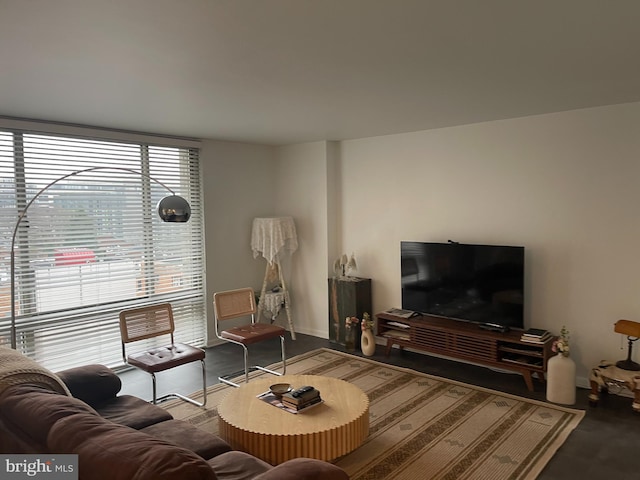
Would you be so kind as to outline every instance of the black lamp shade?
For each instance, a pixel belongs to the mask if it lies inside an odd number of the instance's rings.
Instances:
[[[157,206],[158,214],[162,221],[167,222],[187,222],[191,215],[191,209],[189,203],[183,198],[176,195],[171,195],[161,199]]]

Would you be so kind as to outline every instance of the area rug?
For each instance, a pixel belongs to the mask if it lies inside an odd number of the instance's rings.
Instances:
[[[362,447],[333,462],[347,471],[352,480],[499,479],[534,479],[584,416],[584,412],[485,389],[327,349],[318,349],[287,360],[287,374],[325,375],[342,379],[360,387],[370,398],[370,434]],[[177,401],[163,405],[175,418],[187,421],[200,428],[218,434],[217,405],[231,387],[220,383],[208,388],[208,403],[205,409]],[[201,392],[192,396],[197,399],[203,397]],[[254,376],[266,375],[255,371]]]

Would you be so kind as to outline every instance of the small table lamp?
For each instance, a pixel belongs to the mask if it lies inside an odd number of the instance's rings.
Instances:
[[[631,360],[633,342],[637,341],[640,337],[640,323],[628,320],[619,320],[615,323],[614,332],[628,336],[628,355],[626,360],[617,361],[616,366],[621,369],[633,371],[640,371],[640,364]]]

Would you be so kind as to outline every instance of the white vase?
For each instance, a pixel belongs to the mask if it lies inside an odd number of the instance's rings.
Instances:
[[[361,339],[361,350],[365,356],[371,356],[375,354],[376,345],[374,335],[370,329],[366,329],[362,332]]]
[[[548,360],[547,369],[547,388],[546,397],[548,401],[555,403],[567,405],[571,405],[575,404],[576,398],[576,366],[574,361],[570,357],[558,354]]]

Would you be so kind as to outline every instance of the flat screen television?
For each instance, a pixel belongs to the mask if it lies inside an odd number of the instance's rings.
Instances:
[[[477,323],[489,326],[499,326],[507,328],[523,328],[524,294],[524,247],[463,244],[453,242],[445,243],[435,243],[402,241],[401,249],[402,308],[423,314]]]

